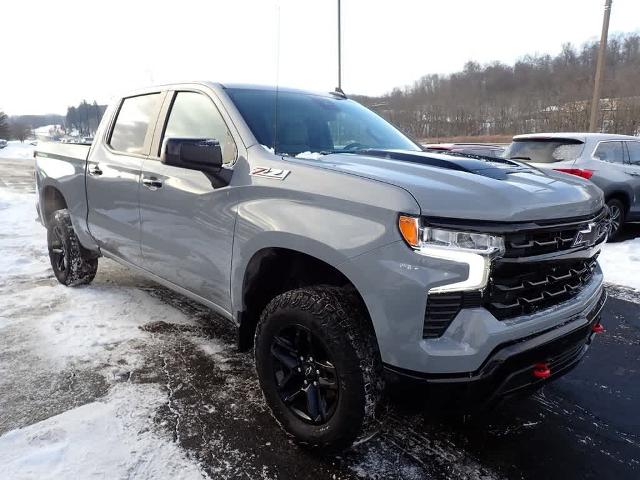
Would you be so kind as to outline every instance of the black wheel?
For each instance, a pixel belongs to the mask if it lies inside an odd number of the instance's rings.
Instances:
[[[335,450],[347,448],[356,440],[370,438],[376,432],[379,421],[377,417],[383,392],[382,365],[376,341],[359,299],[355,294],[337,287],[319,286],[289,291],[278,296],[269,303],[262,314],[255,336],[255,355],[257,372],[267,403],[280,426],[298,442],[312,448]]]
[[[68,210],[64,209],[54,212],[48,226],[47,237],[49,255],[53,271],[58,281],[67,286],[75,286],[90,283],[96,275],[98,264],[97,256],[82,247],[74,231]]]
[[[625,216],[625,209],[624,204],[619,200],[615,199],[611,199],[606,203],[609,209],[610,221],[610,230],[609,239],[615,239],[619,232],[624,222]]]

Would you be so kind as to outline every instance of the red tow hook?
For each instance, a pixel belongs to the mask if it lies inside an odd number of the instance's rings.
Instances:
[[[597,333],[602,333],[605,331],[604,327],[601,323],[597,323],[592,326],[592,332]]]
[[[551,371],[547,363],[538,363],[534,365],[533,373],[532,371],[534,377],[541,379],[545,379],[551,376]]]

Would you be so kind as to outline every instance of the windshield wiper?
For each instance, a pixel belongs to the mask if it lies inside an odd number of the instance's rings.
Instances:
[[[518,160],[531,161],[531,158],[527,156],[512,156],[514,157],[509,157],[509,160]]]
[[[319,153],[323,155],[335,154],[342,153],[352,153],[354,154],[359,152],[363,150],[367,150],[371,148],[369,147],[359,147],[361,148],[347,149],[340,149],[330,150],[320,151]]]

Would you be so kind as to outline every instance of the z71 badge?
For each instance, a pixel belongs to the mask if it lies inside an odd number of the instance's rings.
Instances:
[[[278,169],[266,167],[255,167],[251,170],[250,175],[263,177],[280,180],[284,180],[290,172],[290,170]]]

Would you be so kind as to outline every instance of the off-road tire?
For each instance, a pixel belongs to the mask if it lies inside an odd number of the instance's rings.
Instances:
[[[50,260],[55,276],[60,283],[67,286],[76,286],[90,283],[95,277],[98,266],[98,259],[96,254],[85,249],[80,243],[73,228],[68,210],[62,209],[53,213],[47,229],[47,241]]]
[[[308,448],[329,452],[344,450],[356,442],[361,442],[373,437],[379,428],[384,384],[381,358],[373,330],[360,298],[351,290],[330,286],[315,286],[285,292],[277,296],[265,307],[255,332],[254,352],[257,372],[265,399],[274,417],[285,432],[298,443]],[[337,372],[339,397],[333,414],[325,423],[318,425],[309,424],[297,417],[284,402],[278,392],[274,370],[274,359],[270,353],[274,336],[289,325],[300,325],[309,329],[324,345]]]
[[[615,228],[612,222],[609,238],[611,240],[615,240],[622,228],[623,224],[625,220],[625,207],[623,203],[619,200],[614,197],[606,202],[610,212],[611,218],[613,220],[613,216],[616,215],[615,221],[617,222],[617,228]]]

